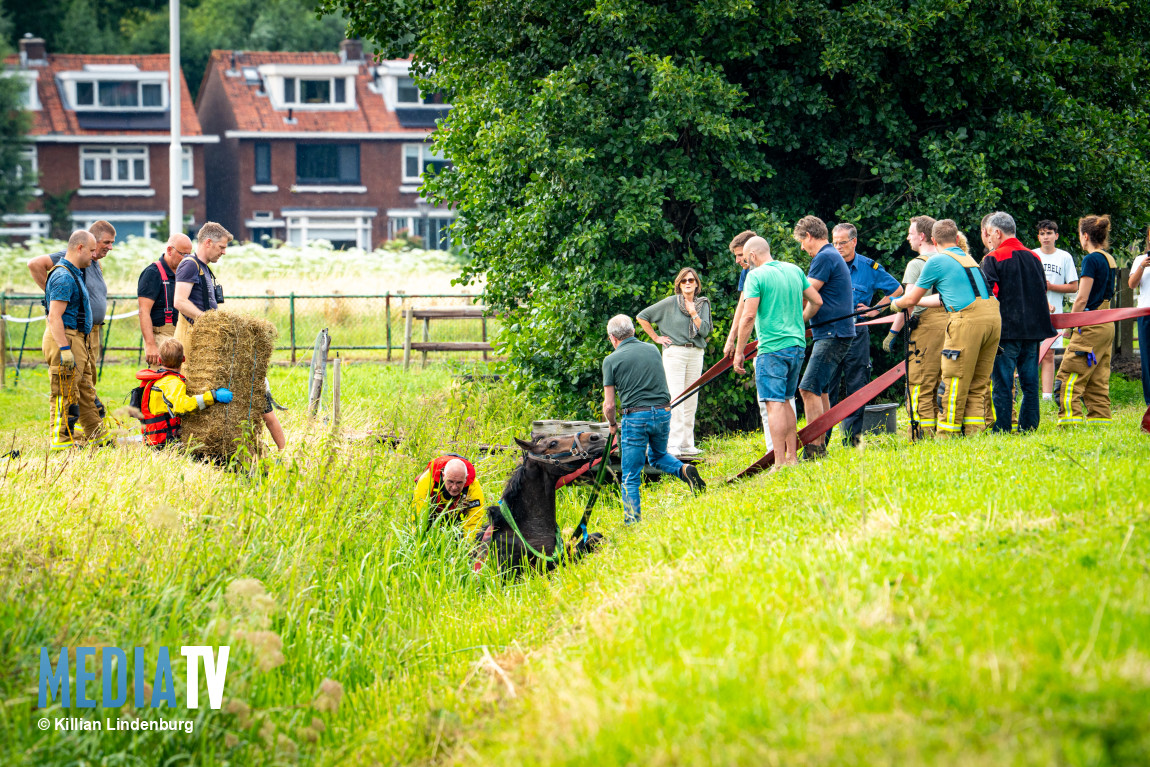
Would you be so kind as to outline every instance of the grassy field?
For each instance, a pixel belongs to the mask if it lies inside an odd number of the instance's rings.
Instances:
[[[289,454],[253,476],[231,474],[134,447],[46,458],[30,445],[19,460],[5,462],[0,521],[0,764],[842,764],[1021,764],[1130,765],[1150,763],[1150,481],[1150,438],[1136,429],[1142,410],[1135,387],[1115,380],[1115,423],[1061,432],[1046,408],[1040,433],[1024,437],[996,435],[910,446],[898,437],[872,438],[861,451],[832,446],[827,460],[729,486],[720,481],[761,454],[761,434],[707,440],[709,492],[695,500],[678,481],[647,486],[642,525],[623,529],[617,495],[607,494],[594,521],[610,544],[576,567],[511,583],[471,573],[467,547],[448,535],[415,533],[407,504],[412,479],[431,456],[448,446],[470,455],[479,441],[505,443],[542,415],[507,391],[462,385],[443,367],[407,376],[386,366],[352,365],[346,378],[344,412],[349,433],[377,426],[409,436],[396,452],[369,441],[330,438],[329,427],[299,416],[306,371],[279,369],[276,394],[288,403]],[[195,734],[39,732],[37,720],[63,712],[35,710],[38,648],[89,644],[146,647],[229,644],[232,649],[223,711],[183,709],[182,658],[176,665],[179,708],[161,715],[196,719]],[[495,496],[513,463],[507,455],[480,462],[480,481]],[[38,423],[6,416],[0,437],[33,442]],[[563,490],[560,517],[573,524],[585,491]],[[107,391],[127,391],[131,371],[117,369]],[[94,715],[157,716],[130,706]]]
[[[393,358],[401,358],[405,327],[403,311],[409,306],[474,306],[475,298],[416,298],[420,295],[481,295],[482,285],[454,286],[464,261],[441,251],[399,249],[396,242],[373,252],[337,251],[317,246],[269,249],[253,244],[234,245],[214,269],[226,291],[226,309],[262,317],[274,323],[278,330],[276,361],[290,361],[293,313],[297,359],[304,357],[321,329],[328,327],[335,347],[382,347],[377,349],[344,349],[343,357],[383,359],[390,343]],[[19,319],[43,316],[39,292],[25,267],[30,256],[61,249],[64,244],[47,242],[22,246],[0,246],[0,285],[8,296],[4,302],[4,313]],[[101,263],[110,289],[109,316],[134,311],[138,274],[163,251],[163,243],[133,238],[127,244],[117,245]],[[135,360],[142,341],[137,317],[112,321],[103,328],[111,359]],[[44,325],[9,322],[5,328],[5,346],[12,364],[21,345],[26,349],[24,357],[37,359]],[[482,341],[484,328],[479,320],[437,320],[430,323],[430,341]],[[477,360],[482,354],[454,352],[450,359]],[[497,318],[487,321],[488,338],[493,338],[499,327]],[[422,329],[417,323],[414,340],[422,341]],[[432,359],[443,359],[445,355],[432,352]]]

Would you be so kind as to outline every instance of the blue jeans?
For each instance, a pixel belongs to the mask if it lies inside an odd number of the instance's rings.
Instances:
[[[1012,428],[1014,374],[1017,367],[1022,399],[1019,411],[1018,427],[1020,431],[1030,431],[1038,428],[1040,417],[1040,386],[1038,353],[1041,341],[1000,341],[1000,353],[996,356],[992,373],[993,397],[996,421],[993,430],[999,432],[1010,432]]]
[[[815,340],[811,346],[811,355],[798,388],[816,395],[829,394],[832,377],[841,366],[855,337],[833,337]]]
[[[856,327],[856,334],[840,367],[832,377],[829,398],[832,407],[839,403],[840,381],[844,381],[845,390],[843,394],[844,399],[866,386],[870,381],[872,366],[870,351],[870,327]],[[841,423],[841,429],[845,444],[850,445],[862,432],[866,404],[846,417]]]
[[[684,464],[666,451],[670,430],[671,412],[666,410],[636,412],[625,416],[621,422],[621,446],[622,494],[624,509],[624,522],[629,525],[641,519],[640,498],[640,488],[643,468],[646,462],[663,472],[681,478],[681,470]]]
[[[1145,405],[1150,406],[1150,316],[1137,318],[1137,329],[1141,362],[1141,378]]]

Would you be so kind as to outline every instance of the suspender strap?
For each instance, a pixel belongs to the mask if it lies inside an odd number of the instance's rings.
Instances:
[[[174,312],[170,302],[168,288],[171,281],[165,268],[162,259],[155,261],[161,280],[165,306],[164,313],[164,325],[174,324]]]
[[[72,279],[76,287],[79,300],[76,331],[82,332],[85,322],[86,315],[84,297],[84,291],[80,283],[79,279],[72,270],[67,267],[61,267],[60,262],[48,269],[47,276],[50,276],[52,272],[59,268],[63,268]],[[46,293],[45,296],[45,305],[46,313],[49,308]],[[47,278],[45,284],[47,286]]]

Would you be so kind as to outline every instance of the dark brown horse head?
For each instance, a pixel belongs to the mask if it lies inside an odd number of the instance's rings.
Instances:
[[[589,461],[599,457],[603,454],[608,443],[608,436],[595,432],[581,432],[576,434],[542,436],[532,441],[518,439],[514,440],[525,453],[525,458],[566,473],[573,471]]]

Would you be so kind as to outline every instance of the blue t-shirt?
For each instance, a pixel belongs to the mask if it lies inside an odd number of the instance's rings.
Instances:
[[[738,281],[738,291],[741,292],[744,290],[745,283],[748,273],[751,269],[745,268],[741,271]]]
[[[946,308],[951,311],[960,311],[973,303],[976,297],[972,289],[967,273],[973,276],[980,292],[979,297],[988,298],[990,294],[980,269],[963,267],[958,261],[945,254],[950,253],[962,257],[966,256],[960,249],[952,247],[941,250],[927,261],[917,282],[917,286],[928,290],[933,288],[939,293]]]
[[[823,286],[817,290],[824,303],[811,320],[813,340],[836,337],[841,338],[853,338],[856,334],[854,317],[850,316],[856,306],[852,302],[854,290],[852,285],[850,272],[840,253],[831,245],[827,244],[821,248],[812,261],[807,275],[809,279],[823,281]],[[834,322],[821,325],[817,324],[824,320],[838,317],[843,318]]]
[[[893,293],[901,284],[880,265],[872,259],[857,253],[848,265],[853,289],[853,307],[862,304],[870,306],[876,292],[881,290],[884,296]]]
[[[1080,277],[1090,277],[1093,281],[1091,291],[1086,304],[1086,311],[1096,310],[1102,302],[1113,298],[1114,282],[1112,271],[1106,258],[1101,252],[1096,251],[1090,253],[1083,259]]]
[[[61,261],[50,273],[46,282],[45,295],[48,306],[54,301],[66,301],[68,304],[62,316],[64,328],[79,330],[86,335],[91,332],[93,319],[89,295],[82,272],[68,261]],[[77,327],[81,304],[83,308],[83,328]],[[77,294],[77,282],[80,289]]]

